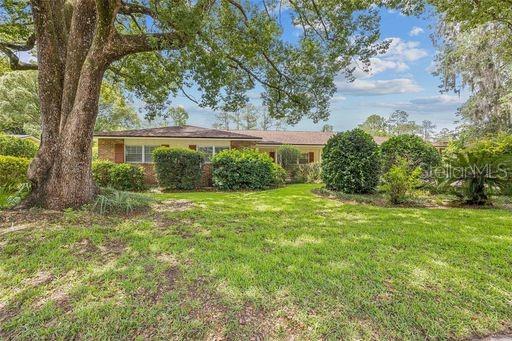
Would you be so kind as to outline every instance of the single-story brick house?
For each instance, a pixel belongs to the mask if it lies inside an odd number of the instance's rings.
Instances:
[[[160,146],[179,147],[192,149],[204,152],[209,158],[222,150],[232,148],[255,148],[266,153],[275,160],[278,147],[285,144],[296,146],[302,153],[300,163],[312,163],[320,161],[323,147],[331,136],[336,133],[330,132],[295,131],[260,131],[256,130],[238,131],[230,131],[186,125],[181,127],[175,126],[167,127],[108,132],[95,133],[98,145],[98,159],[108,160],[118,163],[131,163],[141,165],[145,170],[147,183],[156,183],[152,157],[152,150]],[[204,168],[205,178],[203,182],[207,185],[210,172],[208,164]],[[377,140],[379,144],[384,141]]]

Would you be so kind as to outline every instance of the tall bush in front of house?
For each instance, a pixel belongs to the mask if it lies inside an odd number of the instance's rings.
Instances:
[[[437,167],[441,164],[441,155],[432,145],[415,135],[409,135],[405,134],[392,137],[381,145],[381,149],[384,171],[387,172],[392,167],[397,164],[399,159],[406,159],[412,170],[419,166],[422,170],[425,177],[429,171],[430,171]]]
[[[199,187],[201,182],[202,170],[203,154],[189,149],[179,148],[159,147],[153,151],[153,157],[155,164],[155,170],[160,186],[166,189],[177,190],[190,190]]]
[[[230,150],[225,150],[215,155],[212,160],[212,165],[213,183],[215,187],[224,190],[234,190],[249,189],[256,190],[265,189],[277,186],[283,182],[285,174],[284,168],[274,163],[272,159],[266,154],[252,149],[248,149],[240,150],[232,149]]]
[[[293,181],[297,181],[297,176],[299,160],[301,155],[301,151],[297,147],[290,145],[281,145],[277,150],[277,163],[283,167],[287,173],[289,178]]]
[[[20,184],[27,182],[27,173],[30,162],[30,160],[26,158],[17,157],[13,156],[6,156],[0,155],[0,187],[6,187],[10,189]]]
[[[28,159],[33,158],[36,154],[38,150],[38,145],[34,142],[30,140],[26,139],[21,139],[13,136],[9,136],[4,134],[0,134],[0,155],[28,158]]]
[[[354,129],[354,130],[336,134],[332,136],[324,147],[322,155],[322,178],[328,189],[348,193],[368,193],[373,192],[378,184],[381,166],[379,148],[370,135],[360,129]]]

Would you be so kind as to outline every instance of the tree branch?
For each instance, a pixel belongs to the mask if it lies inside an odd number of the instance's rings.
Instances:
[[[142,5],[136,4],[127,4],[123,2],[120,7],[118,13],[124,15],[144,14],[152,17],[156,17],[156,13],[151,9]]]
[[[175,32],[171,33],[134,34],[130,35],[115,34],[112,43],[108,49],[108,55],[112,60],[116,60],[130,54],[168,49],[176,49],[185,46],[186,40],[183,36]]]
[[[18,56],[16,55],[14,51],[29,51],[33,49],[35,45],[36,40],[35,35],[32,34],[27,40],[26,44],[18,44],[6,42],[0,42],[0,51],[6,55],[9,60],[10,67],[14,70],[37,70],[37,65],[30,63],[25,63],[20,61]]]

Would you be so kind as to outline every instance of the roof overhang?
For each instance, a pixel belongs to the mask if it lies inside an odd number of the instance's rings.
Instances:
[[[238,138],[230,137],[183,137],[151,136],[114,136],[94,135],[94,138],[111,139],[167,139],[174,140],[193,139],[206,140],[210,140],[227,141],[225,140],[234,141],[261,141],[261,138],[253,137],[255,138],[246,138],[236,137]]]

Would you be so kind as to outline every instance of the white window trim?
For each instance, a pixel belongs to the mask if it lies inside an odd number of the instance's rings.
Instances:
[[[155,162],[145,162],[145,151],[146,147],[159,147],[159,145],[131,145],[125,144],[124,151],[124,163],[137,164],[152,164]],[[127,147],[142,147],[142,157],[141,162],[128,162],[126,159],[127,152],[126,151]]]
[[[197,145],[196,150],[199,151],[200,151],[200,148],[205,148],[212,147],[212,153],[211,158],[212,158],[216,155],[217,151],[217,148],[222,148],[222,150],[229,149],[231,149],[231,146],[224,146],[206,145]],[[211,160],[207,161],[204,163],[211,163]]]

